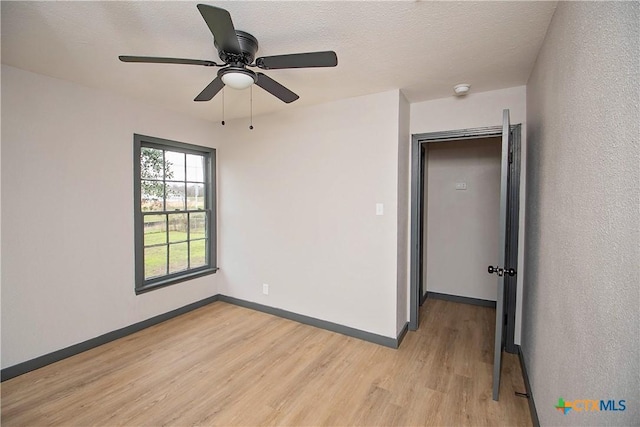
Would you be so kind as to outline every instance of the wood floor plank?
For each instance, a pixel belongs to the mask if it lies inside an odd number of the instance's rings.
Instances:
[[[501,400],[495,403],[491,398],[494,309],[432,299],[421,308],[420,330],[407,334],[400,348],[396,350],[222,302],[217,302],[123,338],[1,383],[1,421],[3,425],[110,426],[202,425],[237,426],[338,426],[347,425],[382,426],[455,425],[531,425],[527,400],[513,394],[524,389],[518,358],[507,353],[503,357]]]

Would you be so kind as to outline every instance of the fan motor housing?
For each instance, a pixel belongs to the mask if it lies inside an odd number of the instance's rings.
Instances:
[[[241,63],[247,65],[252,63],[255,57],[255,55],[258,49],[258,40],[252,35],[244,31],[236,30],[235,32],[237,36],[242,54],[237,54],[223,51],[221,51],[214,39],[214,44],[219,53],[219,58],[228,64]]]

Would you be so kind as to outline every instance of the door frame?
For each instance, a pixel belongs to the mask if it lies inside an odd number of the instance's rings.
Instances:
[[[502,137],[502,126],[485,127],[413,134],[411,150],[411,208],[410,225],[410,313],[409,330],[417,331],[419,324],[419,310],[422,296],[420,292],[423,288],[423,268],[420,262],[423,258],[425,242],[423,241],[424,217],[423,207],[424,187],[424,172],[426,168],[425,156],[426,144],[459,140]],[[519,222],[517,213],[519,200],[520,156],[521,124],[514,124],[509,127],[514,143],[513,162],[509,169],[511,179],[516,185],[511,185],[509,195],[516,202],[509,205],[507,218],[512,218],[515,234],[507,244],[517,248],[518,233],[517,226]],[[517,347],[514,342],[515,326],[516,292],[516,281],[515,276],[507,288],[505,298],[506,328],[505,347],[508,352],[517,353]],[[515,257],[517,263],[517,250]]]

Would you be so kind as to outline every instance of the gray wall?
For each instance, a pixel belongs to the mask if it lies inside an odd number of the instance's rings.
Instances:
[[[221,126],[80,85],[2,65],[1,69],[2,145],[3,158],[1,166],[2,240],[1,305],[2,369],[156,316],[218,294],[218,275],[211,275],[139,295],[134,293],[133,134],[138,133],[213,147],[222,139]]]
[[[501,138],[484,138],[479,139],[431,143],[427,144],[428,155],[426,173],[425,209],[428,213],[424,234],[426,248],[424,262],[426,273],[425,287],[428,291],[485,300],[495,301],[497,296],[497,277],[486,273],[487,266],[499,264],[498,255],[501,155]],[[456,183],[466,183],[467,190],[456,190]]]
[[[528,151],[527,155],[526,238],[522,346],[541,425],[636,425],[640,421],[639,346],[639,180],[639,29],[639,3],[570,3],[560,2],[527,85]],[[560,396],[569,401],[580,399],[624,399],[627,403],[626,412],[572,412],[565,415],[553,408]]]
[[[411,137],[410,130],[410,105],[403,94],[399,91],[398,128],[398,180],[397,189],[398,193],[397,212],[397,240],[398,244],[397,251],[397,296],[396,329],[399,334],[407,323],[409,308],[408,292],[409,272],[409,242],[410,174]]]
[[[398,206],[398,180],[402,177],[399,141],[399,121],[402,105],[400,91],[395,90],[318,105],[296,108],[254,118],[255,132],[248,131],[246,119],[232,120],[224,128],[223,141],[217,151],[219,179],[219,264],[221,269],[217,274],[221,294],[262,304],[392,338],[397,336],[399,322],[407,322],[406,299],[398,289],[400,253],[399,236],[407,233],[398,229],[402,221],[397,217],[404,209]],[[384,204],[384,215],[376,215],[376,203]],[[270,284],[269,295],[263,295],[262,284]]]

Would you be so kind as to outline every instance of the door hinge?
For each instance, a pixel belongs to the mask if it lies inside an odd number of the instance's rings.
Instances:
[[[509,164],[513,163],[513,152],[509,152],[508,160]]]

